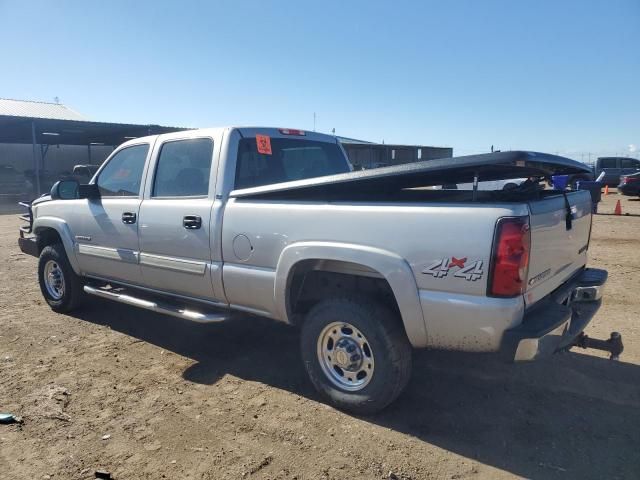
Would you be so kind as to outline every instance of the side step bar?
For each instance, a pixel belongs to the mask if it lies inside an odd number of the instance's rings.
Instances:
[[[200,323],[215,323],[227,320],[232,316],[226,312],[222,313],[204,313],[175,306],[168,304],[144,299],[121,293],[113,292],[99,288],[85,285],[83,290],[88,294],[156,312]]]

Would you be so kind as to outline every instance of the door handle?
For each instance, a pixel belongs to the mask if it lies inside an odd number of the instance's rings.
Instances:
[[[188,215],[183,217],[183,227],[186,229],[200,229],[202,225],[202,220],[200,216],[194,215]]]
[[[125,224],[135,224],[136,222],[137,217],[136,213],[130,212],[124,212],[122,215],[122,222]]]

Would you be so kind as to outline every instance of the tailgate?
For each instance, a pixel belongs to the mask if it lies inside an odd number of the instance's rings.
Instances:
[[[557,195],[529,203],[531,235],[531,244],[528,281],[525,299],[526,305],[532,305],[564,283],[569,277],[586,264],[591,224],[591,197],[588,191],[569,192],[565,195]],[[571,221],[567,222],[568,208],[571,212]]]

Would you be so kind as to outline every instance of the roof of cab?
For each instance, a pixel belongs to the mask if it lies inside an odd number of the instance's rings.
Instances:
[[[231,131],[236,130],[244,137],[253,137],[258,134],[263,134],[277,138],[303,138],[318,141],[333,142],[338,142],[338,138],[333,135],[298,129],[279,127],[234,126],[227,126],[225,127],[213,127],[194,129],[135,138],[121,144],[119,148],[159,139],[163,140],[167,139],[194,138],[202,136],[215,136],[224,131]],[[301,132],[303,133],[284,134],[283,131]]]

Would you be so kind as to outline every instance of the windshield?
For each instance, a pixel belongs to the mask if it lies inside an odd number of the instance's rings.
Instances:
[[[235,188],[239,189],[336,174],[350,171],[347,161],[341,149],[337,144],[303,139],[275,138],[270,138],[270,153],[259,153],[256,138],[245,138],[240,140],[239,145],[235,181]]]

